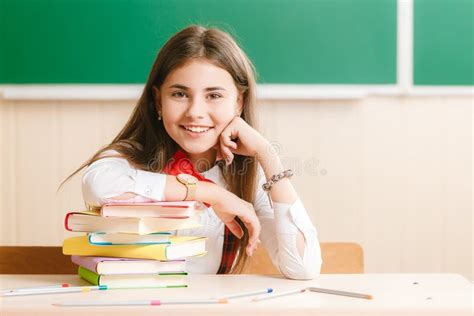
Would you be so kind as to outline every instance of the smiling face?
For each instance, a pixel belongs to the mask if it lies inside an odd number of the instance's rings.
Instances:
[[[159,89],[155,88],[156,102],[157,111],[161,111],[163,123],[166,131],[173,140],[187,153],[189,158],[195,163],[199,159],[207,159],[208,162],[213,163],[215,159],[215,151],[213,147],[217,143],[219,136],[223,130],[232,120],[236,116],[240,116],[242,105],[242,100],[232,77],[228,72],[204,59],[195,59],[170,72]]]

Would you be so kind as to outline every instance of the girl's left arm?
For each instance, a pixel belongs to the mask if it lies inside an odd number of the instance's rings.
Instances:
[[[310,279],[320,272],[321,260],[320,249],[316,231],[289,178],[283,178],[272,186],[268,193],[275,206],[273,211],[270,205],[264,206],[262,196],[268,200],[267,195],[259,186],[258,190],[257,199],[255,208],[262,223],[262,233],[261,238],[273,260],[288,277],[300,279]],[[256,157],[263,170],[266,180],[270,180],[273,175],[281,173],[284,169],[278,154],[273,151],[269,142],[260,134],[238,116],[231,122],[221,134],[218,153],[228,164],[232,161],[234,153],[242,155]],[[276,238],[278,234],[277,243],[270,240]]]
[[[281,173],[284,169],[284,168],[279,157],[270,147],[271,145],[265,140],[261,146],[259,151],[256,156],[259,163],[262,167],[267,181],[274,175]],[[292,205],[297,201],[298,197],[296,192],[289,178],[284,178],[272,185],[272,186],[268,193],[273,203],[280,203]],[[297,236],[297,242],[296,246],[301,257],[304,257],[305,240],[301,231],[298,231]]]
[[[318,275],[322,264],[320,247],[316,230],[311,221],[302,202],[299,198],[293,204],[274,202],[272,207],[268,196],[261,186],[266,182],[264,173],[261,168],[259,171],[259,185],[257,189],[256,199],[254,203],[254,207],[261,225],[261,231],[260,238],[273,262],[286,277],[293,279],[312,279]],[[300,252],[297,248],[302,239],[303,241],[303,252]]]

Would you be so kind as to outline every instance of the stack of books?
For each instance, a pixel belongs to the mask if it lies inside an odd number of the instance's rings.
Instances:
[[[63,253],[71,256],[73,262],[79,266],[78,271],[79,276],[94,285],[106,285],[110,288],[159,287],[186,287],[186,258],[194,256],[201,256],[206,253],[205,246],[206,238],[193,236],[175,236],[170,231],[199,227],[201,212],[207,209],[203,203],[195,201],[186,201],[182,202],[124,203],[115,203],[105,204],[99,211],[69,212],[65,218],[65,228],[70,231],[77,232],[88,232],[86,236],[70,237],[63,242]]]

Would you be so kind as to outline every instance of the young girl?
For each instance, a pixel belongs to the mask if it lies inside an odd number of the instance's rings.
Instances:
[[[82,180],[84,201],[91,207],[97,207],[111,200],[122,200],[139,202],[162,201],[199,200],[211,205],[201,218],[202,228],[175,231],[179,235],[208,236],[206,256],[186,259],[188,273],[239,273],[261,240],[275,264],[286,277],[294,279],[311,279],[319,274],[321,263],[320,249],[316,231],[290,181],[291,170],[286,170],[266,139],[254,129],[254,108],[256,104],[256,85],[252,63],[229,34],[217,29],[209,29],[199,26],[190,26],[171,37],[158,54],[148,78],[143,92],[128,122],[111,143],[100,150],[72,175],[86,167]]]

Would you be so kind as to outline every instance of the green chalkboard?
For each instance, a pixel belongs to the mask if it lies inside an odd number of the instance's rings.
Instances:
[[[474,0],[414,0],[414,85],[474,85]]]
[[[384,84],[394,84],[396,80],[396,0],[153,0],[0,0],[0,83],[22,84],[37,83],[41,84],[54,83],[143,83],[159,49],[170,36],[187,25],[195,23],[221,27],[234,35],[256,65],[259,83]]]

